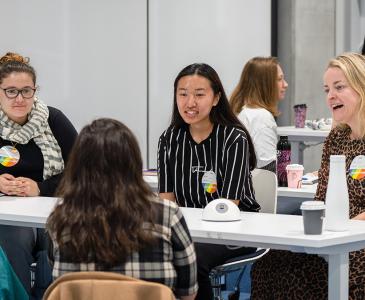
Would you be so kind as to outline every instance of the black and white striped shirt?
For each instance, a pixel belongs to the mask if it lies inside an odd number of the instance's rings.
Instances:
[[[225,198],[233,200],[240,200],[239,206],[242,210],[251,211],[257,211],[261,208],[255,199],[249,167],[249,148],[245,132],[240,129],[231,126],[215,125],[212,132],[207,139],[198,144],[192,138],[187,126],[178,129],[170,127],[160,136],[158,151],[158,165],[159,193],[173,192],[179,206],[204,208],[210,201],[219,198]]]

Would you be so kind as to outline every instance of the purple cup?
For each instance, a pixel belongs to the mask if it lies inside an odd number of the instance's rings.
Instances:
[[[296,104],[298,105],[294,105],[295,118],[294,119],[296,128],[304,128],[305,124],[306,114],[307,108],[306,104]]]

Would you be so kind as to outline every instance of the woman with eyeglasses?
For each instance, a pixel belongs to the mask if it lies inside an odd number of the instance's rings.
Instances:
[[[71,123],[60,110],[48,106],[35,96],[36,89],[36,73],[34,69],[29,63],[28,59],[14,53],[8,53],[0,58],[0,189],[1,193],[12,196],[52,196],[61,177],[68,155],[77,136],[77,132]],[[45,248],[46,241],[44,230],[37,230],[30,228],[0,225],[0,245],[4,250],[14,270],[26,289],[30,294],[30,266],[34,261],[33,255]]]

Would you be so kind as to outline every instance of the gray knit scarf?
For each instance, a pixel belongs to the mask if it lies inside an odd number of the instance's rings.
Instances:
[[[64,163],[60,147],[52,132],[48,123],[49,110],[45,103],[36,98],[35,99],[32,109],[28,117],[28,121],[22,126],[10,120],[4,112],[0,108],[0,135],[2,139],[21,144],[27,144],[32,138],[36,145],[40,148],[44,161],[43,178],[47,179],[54,175],[61,173],[64,168]]]

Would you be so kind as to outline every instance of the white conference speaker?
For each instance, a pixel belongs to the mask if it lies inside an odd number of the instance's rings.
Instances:
[[[208,204],[203,210],[202,219],[206,221],[216,221],[220,222],[229,221],[237,221],[241,220],[241,216],[240,211],[237,205],[230,200],[226,199],[216,199],[208,203]]]

